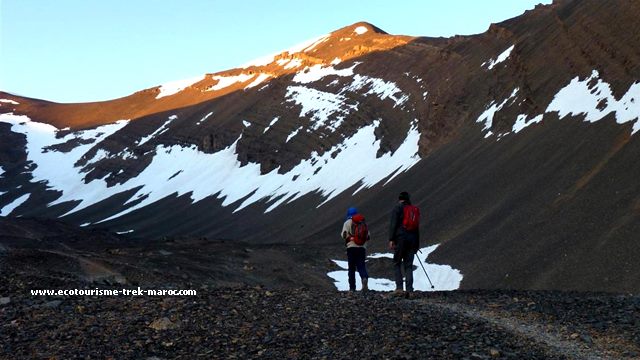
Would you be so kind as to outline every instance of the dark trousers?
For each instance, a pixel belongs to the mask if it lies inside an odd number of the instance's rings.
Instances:
[[[356,289],[355,271],[357,270],[361,278],[368,278],[368,274],[366,268],[365,262],[366,256],[366,252],[365,248],[361,247],[351,247],[347,248],[348,268],[348,278],[349,286],[350,290],[355,291]]]
[[[403,275],[402,271],[404,268],[404,274],[406,285],[406,291],[413,291],[413,261],[416,250],[416,246],[412,236],[402,236],[398,238],[393,258],[395,274],[396,289],[403,290]]]

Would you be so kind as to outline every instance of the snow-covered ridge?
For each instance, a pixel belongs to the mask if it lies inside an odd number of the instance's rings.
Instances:
[[[11,114],[0,114],[0,122],[10,123],[12,132],[23,133],[27,139],[27,160],[37,165],[32,172],[33,182],[46,182],[49,189],[62,192],[61,196],[49,205],[72,201],[78,202],[69,213],[76,212],[119,193],[137,189],[127,202],[130,207],[108,217],[115,218],[171,195],[188,195],[194,203],[212,195],[224,199],[223,206],[234,205],[236,211],[259,201],[267,201],[269,211],[309,193],[320,193],[328,201],[354,185],[361,184],[358,190],[369,187],[409,169],[419,161],[418,150],[419,133],[415,124],[410,129],[404,142],[395,152],[376,157],[381,141],[376,139],[375,131],[380,122],[374,121],[323,154],[313,153],[309,159],[304,159],[286,174],[279,174],[277,170],[261,175],[260,164],[252,163],[241,166],[236,151],[237,141],[228,147],[213,154],[203,153],[194,146],[189,147],[157,145],[151,163],[139,174],[123,183],[110,186],[102,179],[95,179],[86,183],[81,168],[75,166],[76,162],[85,156],[95,146],[112,134],[123,128],[128,122],[123,121],[80,132],[70,133],[61,138],[55,138],[59,130],[50,125],[31,121],[28,117]],[[92,140],[89,144],[80,145],[69,152],[42,151],[50,146],[66,142],[74,138]],[[353,170],[341,176],[335,177],[347,166]],[[96,157],[113,156],[104,152],[99,152]],[[113,154],[117,157],[123,154]]]
[[[455,290],[459,288],[463,277],[460,271],[448,265],[440,265],[427,262],[429,256],[440,244],[436,244],[422,249],[414,258],[413,266],[414,290],[423,291],[440,291]],[[334,283],[338,291],[349,291],[348,278],[348,265],[347,261],[339,260],[333,260],[342,270],[329,272],[327,275],[334,280]],[[391,279],[379,278],[369,278],[368,285],[371,290],[382,291],[392,291],[396,289],[395,281]],[[368,259],[385,258],[393,259],[393,254],[389,253],[377,253],[368,256]],[[359,277],[356,272],[356,286],[359,290],[362,285]],[[434,286],[433,290],[431,287],[424,270],[425,269]],[[423,269],[420,262],[424,265]]]

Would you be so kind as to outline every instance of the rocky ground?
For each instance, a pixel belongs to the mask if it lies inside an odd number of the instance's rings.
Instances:
[[[29,290],[35,288],[122,288],[116,285],[76,283],[71,279],[34,277],[9,270],[0,274],[0,359],[38,358],[53,359],[158,359],[307,358],[332,359],[355,358],[442,359],[615,359],[640,357],[640,298],[636,296],[555,292],[469,291],[413,294],[409,297],[376,292],[340,293],[334,291],[303,289],[270,289],[257,286],[210,288],[199,287],[197,296],[123,296],[113,297],[79,296],[58,297],[30,296]]]

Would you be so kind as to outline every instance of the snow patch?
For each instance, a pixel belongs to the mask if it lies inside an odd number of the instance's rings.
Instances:
[[[517,133],[519,132],[530,125],[541,122],[543,118],[543,114],[533,117],[532,119],[528,120],[527,119],[528,115],[524,114],[519,114],[512,128],[512,132]]]
[[[144,144],[153,138],[160,135],[169,130],[169,126],[172,121],[178,118],[177,117],[176,115],[170,115],[163,125],[158,128],[152,133],[140,139],[140,141],[136,145],[140,146]]]
[[[299,127],[291,133],[290,133],[285,141],[285,143],[288,143],[292,138],[296,136],[303,127],[301,126]]]
[[[126,148],[115,156],[120,157],[124,160],[132,159],[133,158],[137,158],[137,156],[132,152],[127,149],[129,148]],[[122,169],[118,172],[120,173],[124,172]]]
[[[251,88],[252,88],[260,84],[272,76],[270,74],[262,73],[256,77],[256,79],[244,88],[245,90]]]
[[[205,90],[207,91],[215,91],[223,89],[228,87],[236,83],[243,83],[254,77],[256,75],[242,73],[242,74],[230,76],[212,76],[211,78],[218,81],[216,85],[211,86]]]
[[[502,101],[500,104],[496,104],[496,102],[492,101],[483,113],[477,118],[476,122],[480,123],[484,122],[484,126],[483,130],[490,130],[492,126],[494,114],[499,111],[506,105],[508,101],[512,99],[518,94],[519,88],[515,88],[510,96]],[[492,132],[490,131],[485,137],[491,136]]]
[[[618,124],[634,122],[631,132],[632,135],[640,130],[640,82],[634,82],[620,99],[616,99],[611,89],[611,85],[601,79],[598,70],[593,70],[590,76],[582,80],[578,77],[573,78],[570,83],[558,91],[543,113],[531,118],[525,114],[518,115],[510,132],[499,134],[498,139],[511,133],[518,133],[528,126],[541,122],[545,113],[557,112],[560,119],[569,115],[574,116],[584,116],[584,121],[591,122],[596,122],[613,113]],[[499,104],[492,102],[484,113],[478,118],[478,122],[485,122],[484,130],[491,129],[493,115],[503,107],[509,99],[513,98],[515,90],[511,97]],[[485,137],[491,136],[490,130]]]
[[[333,66],[325,67],[321,64],[318,64],[311,67],[306,67],[303,72],[299,72],[293,77],[293,82],[305,84],[318,81],[323,78],[330,75],[344,77],[355,75],[353,70],[358,64],[353,65],[352,67],[338,70],[336,70]]]
[[[285,58],[284,59],[280,59],[275,62],[280,66],[283,66],[288,63],[288,62],[292,60],[291,59]]]
[[[636,120],[631,133],[635,134],[640,128],[640,83],[636,82],[630,86],[627,92],[618,101],[614,96],[610,85],[599,78],[599,71],[593,70],[591,76],[582,81],[576,76],[570,83],[559,91],[548,106],[545,112],[558,112],[559,117],[563,118],[569,115],[576,115],[583,114],[586,122],[594,122],[599,120],[611,113],[615,113],[616,122],[620,124]]]
[[[484,62],[481,66],[483,67],[488,64],[488,70],[492,70],[496,65],[504,61],[509,57],[511,53],[514,48],[514,45],[513,45],[507,49],[499,55],[498,56],[495,60],[493,59],[488,60],[490,61]]]
[[[285,67],[284,65],[284,69],[291,69],[299,67],[302,65],[302,60],[298,58],[294,58],[289,61]]]
[[[209,113],[205,115],[202,119],[197,122],[196,125],[200,125],[202,123],[212,115],[213,115],[213,112],[209,112]]]
[[[311,129],[316,130],[322,127],[326,127],[333,132],[341,125],[347,115],[352,111],[357,111],[357,104],[347,104],[347,98],[339,94],[335,94],[301,86],[288,86],[286,94],[286,99],[302,106],[299,117],[310,116],[313,121]]]
[[[279,119],[279,117],[275,117],[264,130],[263,133],[263,134],[267,132]]]
[[[6,216],[10,215],[13,211],[15,209],[27,201],[31,194],[27,193],[19,197],[10,203],[6,205],[0,209],[0,216]]]
[[[315,49],[317,46],[329,40],[330,36],[328,35],[322,35],[318,40],[314,42],[310,45],[301,50],[295,51],[297,49],[290,49],[289,53],[300,52],[308,52]]]
[[[318,81],[327,76],[352,77],[352,83],[341,90],[339,95],[343,94],[347,91],[358,91],[366,88],[370,88],[364,95],[378,95],[381,100],[390,99],[395,103],[394,107],[402,105],[407,101],[409,97],[401,91],[395,83],[390,81],[386,81],[382,79],[370,77],[354,73],[354,69],[361,63],[356,63],[349,68],[337,70],[333,66],[325,67],[322,65],[315,65],[296,74],[293,79],[294,82],[306,84]]]
[[[242,120],[244,127],[248,128],[249,126],[250,128],[251,124],[249,121],[243,120],[243,122]]]
[[[196,83],[204,79],[206,77],[203,75],[197,77],[186,79],[169,82],[161,85],[159,89],[159,94],[155,97],[157,99],[175,94]]]
[[[121,234],[126,234],[134,232],[134,231],[132,228],[131,230],[121,231],[116,232],[116,234],[123,235]]]
[[[463,276],[459,270],[455,269],[448,265],[440,265],[427,262],[429,256],[440,244],[436,244],[422,249],[414,258],[413,284],[414,290],[421,291],[447,291],[459,289]],[[348,276],[348,265],[347,261],[331,260],[343,270],[329,272],[327,275],[334,280],[334,283],[338,291],[349,291]],[[371,290],[380,291],[394,291],[396,287],[395,280],[383,278],[369,278],[368,285]],[[378,253],[367,256],[368,259],[393,258],[393,253]],[[362,286],[359,276],[356,271],[356,288],[360,290]],[[424,271],[425,270],[434,286],[433,290]],[[424,265],[424,270],[421,265]]]
[[[0,103],[7,103],[11,104],[18,105],[19,103],[13,100],[7,99],[0,99]]]
[[[342,60],[339,58],[337,57],[333,59],[330,64],[333,65],[338,65]]]
[[[87,161],[87,164],[93,164],[101,160],[109,157],[109,153],[106,150],[102,149],[98,149],[95,154],[93,158]]]
[[[365,26],[359,26],[354,29],[354,33],[358,34],[356,35],[361,35],[369,31],[368,30]]]
[[[353,83],[347,88],[354,91],[362,89],[366,87],[370,87],[370,90],[364,95],[369,95],[374,94],[378,95],[381,100],[390,99],[394,102],[394,107],[402,105],[409,99],[408,95],[404,94],[397,86],[394,82],[388,81],[378,78],[373,78],[356,74],[355,73]]]

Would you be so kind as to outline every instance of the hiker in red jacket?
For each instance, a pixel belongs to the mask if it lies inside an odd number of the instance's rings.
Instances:
[[[368,275],[365,262],[366,258],[366,249],[365,244],[370,238],[370,236],[364,217],[358,213],[356,208],[352,207],[348,209],[346,221],[344,222],[341,234],[347,248],[348,268],[348,279],[350,291],[356,291],[355,271],[357,270],[361,278],[362,284],[362,291],[368,291]]]
[[[419,209],[411,204],[409,195],[406,191],[399,194],[399,202],[394,208],[391,214],[389,240],[389,248],[394,251],[393,260],[395,272],[396,292],[403,292],[403,278],[402,269],[404,269],[406,286],[406,291],[409,292],[413,291],[413,262],[414,256],[419,248]]]

